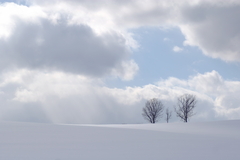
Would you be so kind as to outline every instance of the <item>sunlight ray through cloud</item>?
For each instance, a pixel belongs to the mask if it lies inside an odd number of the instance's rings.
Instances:
[[[92,1],[86,0],[54,0],[50,1],[44,0],[33,0],[7,1],[3,0],[0,4],[0,101],[2,105],[0,109],[0,120],[24,121],[58,123],[144,123],[141,116],[142,108],[147,100],[153,98],[159,98],[173,111],[178,97],[185,93],[195,94],[198,99],[197,115],[191,120],[195,121],[223,119],[235,119],[240,118],[240,104],[238,96],[240,92],[240,20],[239,16],[240,10],[240,2],[236,0],[227,1],[221,0],[206,0],[202,1],[174,0],[170,2],[166,0],[123,1],[113,0]],[[176,115],[172,121],[177,121]]]

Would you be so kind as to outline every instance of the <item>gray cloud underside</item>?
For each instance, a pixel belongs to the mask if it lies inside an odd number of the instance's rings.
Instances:
[[[203,3],[193,7],[187,7],[183,9],[182,14],[183,20],[181,28],[183,33],[186,37],[186,44],[194,45],[199,47],[207,55],[214,58],[219,58],[226,61],[240,61],[240,46],[238,45],[240,42],[240,29],[239,31],[240,23],[240,19],[238,15],[240,14],[240,4],[231,4],[224,6],[219,6],[207,3]]]
[[[129,51],[125,45],[125,39],[115,33],[111,33],[98,36],[93,32],[91,28],[85,25],[75,26],[77,25],[67,25],[65,22],[54,24],[46,20],[40,20],[40,24],[25,22],[18,20],[15,28],[10,37],[0,40],[0,50],[1,62],[0,68],[3,69],[13,66],[23,68],[33,68],[37,69],[41,68],[46,69],[53,69],[93,76],[102,76],[109,73],[114,68],[121,68],[121,62],[127,59]]]

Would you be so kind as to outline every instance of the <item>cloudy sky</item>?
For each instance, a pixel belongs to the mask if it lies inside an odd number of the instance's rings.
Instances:
[[[235,119],[240,119],[240,0],[170,0],[100,0],[96,1],[92,0],[0,0],[0,120],[8,121],[18,121],[56,123],[145,123],[141,115],[146,100],[153,98],[159,98],[167,108],[173,111],[179,96],[186,93],[196,95],[198,101],[195,115],[190,121],[205,121]],[[176,122],[180,121],[173,112],[173,118],[169,121]],[[159,122],[165,122],[163,117]]]

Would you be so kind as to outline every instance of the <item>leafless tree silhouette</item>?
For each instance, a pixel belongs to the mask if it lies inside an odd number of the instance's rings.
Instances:
[[[144,109],[143,107],[143,111],[142,115],[148,122],[153,123],[157,122],[160,117],[162,116],[162,111],[163,113],[164,106],[161,101],[156,98],[155,98],[148,100],[146,103]]]
[[[170,110],[167,108],[165,114],[166,112],[166,119],[165,119],[167,122],[168,123],[172,115],[172,111],[168,111]]]
[[[185,94],[181,96],[178,99],[177,109],[175,106],[175,110],[177,117],[178,117],[186,123],[188,122],[189,118],[193,116],[194,115],[196,114],[193,111],[193,110],[196,106],[197,101],[195,96],[190,94]]]

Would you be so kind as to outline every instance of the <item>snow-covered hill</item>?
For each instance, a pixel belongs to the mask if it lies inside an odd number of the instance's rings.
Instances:
[[[186,124],[182,123],[156,124],[120,125],[62,125],[42,124],[26,123],[4,122],[0,122],[0,160],[240,160],[240,154],[239,148],[240,144],[240,121],[234,121],[209,122],[201,123],[190,123]]]

